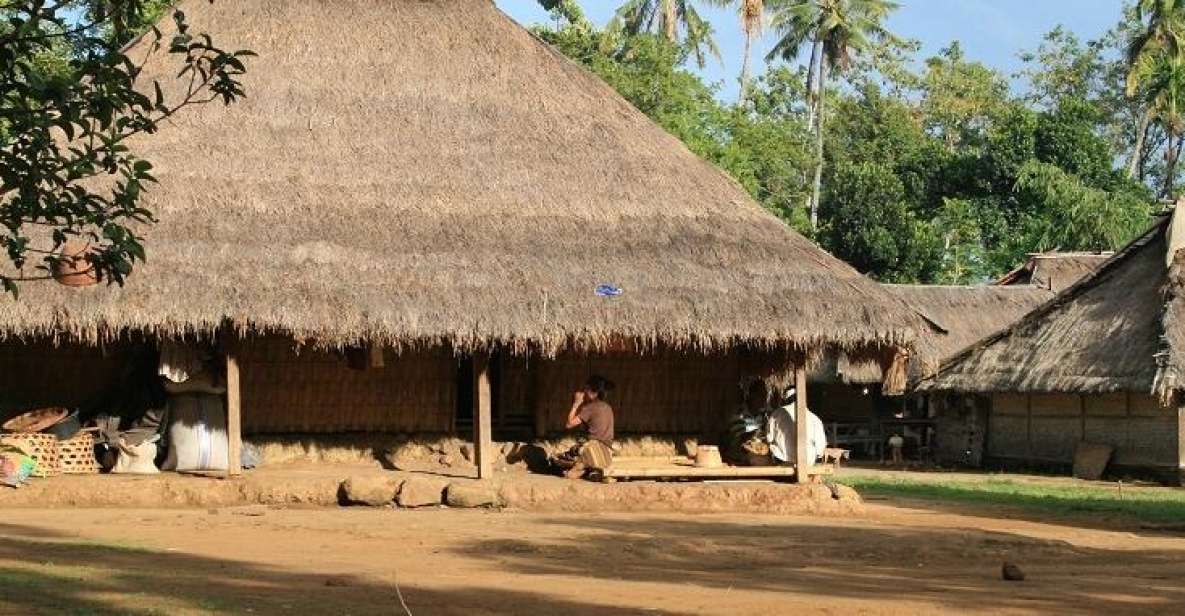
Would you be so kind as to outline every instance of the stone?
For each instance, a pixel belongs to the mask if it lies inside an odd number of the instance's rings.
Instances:
[[[443,494],[448,485],[447,481],[436,477],[424,476],[416,476],[405,480],[396,497],[396,501],[400,507],[410,508],[439,505],[443,502]]]
[[[1013,563],[1005,562],[1001,568],[1002,578],[1007,581],[1025,581],[1025,574],[1021,568]]]
[[[465,443],[460,446],[460,453],[464,460],[468,462],[473,463],[475,459],[474,446],[469,443]]]
[[[499,505],[499,498],[497,490],[493,485],[482,482],[453,482],[448,485],[446,493],[446,502],[450,507],[467,508],[491,507]]]
[[[836,484],[833,496],[836,500],[858,504],[862,503],[863,501],[858,492],[849,486],[841,484]]]
[[[394,501],[397,494],[400,490],[400,485],[397,480],[387,477],[353,476],[343,481],[340,486],[340,492],[343,501],[349,504],[373,506],[377,507],[387,505]]]

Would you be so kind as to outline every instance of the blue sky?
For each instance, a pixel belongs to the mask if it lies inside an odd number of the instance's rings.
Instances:
[[[902,7],[889,19],[889,28],[900,36],[919,40],[922,44],[922,57],[932,55],[954,40],[960,40],[968,58],[981,61],[1010,75],[1021,68],[1019,52],[1036,49],[1045,33],[1060,24],[1086,40],[1100,36],[1118,22],[1123,0],[899,0]],[[721,83],[721,97],[728,99],[735,98],[742,46],[736,13],[730,9],[708,8],[701,3],[701,12],[711,17],[724,61],[723,66],[713,60],[702,72],[708,80]],[[495,0],[500,8],[524,25],[546,21],[548,17],[535,0]],[[600,24],[607,22],[620,2],[616,0],[581,0],[581,4],[590,18]],[[759,63],[773,42],[768,32],[754,52],[754,61]]]

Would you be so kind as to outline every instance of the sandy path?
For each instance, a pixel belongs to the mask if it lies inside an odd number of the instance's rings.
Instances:
[[[965,612],[1058,613],[1180,613],[1185,607],[1185,538],[967,515],[878,502],[859,518],[829,518],[715,515],[587,515],[448,510],[416,511],[344,509],[287,510],[256,508],[217,510],[24,510],[0,526],[0,611],[7,613],[213,613],[400,614],[394,579],[414,614],[598,614],[643,613],[711,614],[852,613],[900,614]],[[1005,557],[1023,565],[1030,579],[1014,584],[999,580],[999,567]]]

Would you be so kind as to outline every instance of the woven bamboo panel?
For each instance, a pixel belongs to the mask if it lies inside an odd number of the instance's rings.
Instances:
[[[58,442],[59,465],[62,474],[97,474],[101,470],[94,454],[95,441],[91,434],[83,432],[71,439]]]
[[[643,356],[622,354],[600,355],[563,355],[554,360],[539,360],[535,402],[545,415],[545,426],[549,432],[564,430],[565,414],[571,405],[573,393],[594,373],[616,382],[616,388],[607,398],[615,410],[616,431],[620,434],[640,433],[659,434],[714,434],[722,429],[727,419],[738,407],[740,400],[740,376],[739,363],[735,355],[705,355],[669,351]]]
[[[285,432],[318,433],[357,431],[380,432],[444,432],[450,428],[456,404],[456,359],[444,352],[386,354],[384,367],[355,370],[348,367],[344,358],[332,351],[296,350],[292,342],[282,338],[255,338],[244,345],[241,357],[243,428],[245,433],[270,433]]]
[[[96,396],[116,382],[126,359],[125,350],[121,347],[100,348],[73,344],[53,345],[47,342],[26,343],[7,341],[0,344],[0,402],[16,407],[60,406],[72,408]]]
[[[22,446],[38,464],[32,475],[36,477],[49,477],[61,474],[59,459],[58,440],[53,435],[38,433],[25,434],[21,433],[0,435],[0,443]]]

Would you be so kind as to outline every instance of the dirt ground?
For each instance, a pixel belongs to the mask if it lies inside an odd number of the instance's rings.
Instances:
[[[404,614],[400,594],[412,614],[747,614],[826,613],[841,614],[994,613],[1181,613],[1185,605],[1185,535],[1156,534],[1134,528],[1091,528],[1065,521],[1016,520],[944,509],[933,503],[876,500],[861,514],[841,517],[745,515],[527,513],[505,510],[285,509],[260,506],[207,509],[134,510],[100,509],[9,510],[0,526],[0,613],[99,613]],[[1019,564],[1029,576],[1025,582],[1003,582],[998,571],[1005,558]]]

